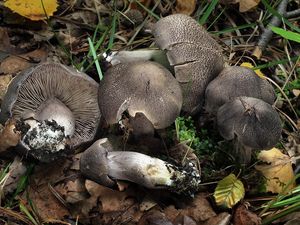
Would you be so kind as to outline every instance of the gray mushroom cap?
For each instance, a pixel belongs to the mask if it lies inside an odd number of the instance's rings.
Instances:
[[[274,103],[276,97],[275,92],[272,86],[268,81],[261,78],[251,69],[244,67],[234,66],[224,68],[220,74],[212,81],[208,84],[205,94],[205,110],[210,113],[215,115],[219,107],[225,103],[230,101],[237,97],[242,96],[246,96],[261,99],[266,102],[270,104]]]
[[[204,28],[197,23],[193,18],[182,14],[174,14],[161,19],[154,25],[153,34],[154,35],[156,44],[162,49],[167,51],[167,55],[170,65],[174,65],[175,76],[181,86],[183,94],[183,103],[182,110],[190,114],[194,114],[199,111],[204,101],[204,96],[205,90],[209,82],[217,76],[223,68],[223,58],[221,48],[215,40],[206,32]]]
[[[169,71],[157,63],[148,61],[139,61],[135,62],[121,63],[114,66],[107,71],[103,79],[100,83],[99,90],[99,103],[100,109],[105,120],[110,124],[116,123],[121,119],[122,113],[127,110],[130,116],[134,117],[136,113],[143,113],[147,119],[151,122],[156,129],[161,129],[166,127],[173,123],[180,112],[182,104],[182,93],[179,84]]]
[[[31,124],[41,126],[42,121],[55,121],[58,127],[63,129],[66,137],[70,137],[70,145],[74,147],[90,141],[94,138],[97,130],[100,118],[100,113],[97,96],[98,84],[92,79],[85,74],[78,72],[71,68],[61,64],[51,63],[44,63],[31,68],[23,72],[16,76],[9,86],[2,105],[0,116],[0,120],[3,124],[8,118],[12,117],[18,120],[25,120],[30,118]]]
[[[232,140],[236,137],[237,139],[242,145],[252,149],[268,149],[274,146],[278,142],[281,135],[282,128],[280,118],[278,114],[271,105],[259,99],[254,98],[250,97],[239,97],[231,101],[226,103],[219,108],[217,115],[217,122],[219,131],[222,136],[227,140]]]

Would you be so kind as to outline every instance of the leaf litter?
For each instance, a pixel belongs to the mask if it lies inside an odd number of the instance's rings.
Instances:
[[[132,184],[119,184],[119,188],[110,189],[90,181],[85,181],[78,173],[78,161],[75,157],[71,160],[57,163],[55,167],[41,165],[36,167],[25,192],[20,198],[26,203],[26,207],[31,208],[31,203],[36,207],[40,221],[49,221],[53,219],[63,220],[69,218],[75,221],[77,217],[86,224],[90,223],[97,224],[205,224],[218,224],[232,220],[230,213],[234,216],[233,220],[234,224],[246,224],[251,221],[255,224],[260,224],[259,219],[248,209],[244,207],[242,203],[229,213],[218,213],[209,194],[196,194],[194,199],[182,199],[160,191],[151,191],[139,188]],[[0,96],[4,94],[7,86],[11,79],[19,72],[38,62],[46,61],[50,58],[59,61],[67,62],[71,59],[66,56],[63,48],[53,41],[55,30],[47,25],[47,33],[44,25],[37,21],[38,27],[44,27],[40,30],[28,30],[15,32],[9,29],[0,33],[4,35],[4,41],[0,41]],[[83,24],[94,25],[98,20],[97,15],[111,13],[111,5],[103,4],[99,1],[84,1],[83,10],[75,7],[82,6],[75,0],[73,5],[58,10],[52,21],[54,26],[62,28],[56,33],[59,41],[78,57],[83,57],[89,50],[86,39],[91,32],[90,26],[83,26]],[[164,14],[169,10],[190,15],[197,12],[198,3],[193,3],[187,6],[184,0],[178,0],[174,6],[162,3],[157,6]],[[7,124],[1,134],[0,145],[5,151],[18,144],[18,135],[14,133],[13,126]],[[116,37],[114,48],[117,50],[125,44],[119,41],[118,36],[123,37],[128,41],[136,31],[134,27],[129,28],[125,26],[112,36]],[[190,146],[176,147],[182,150],[178,153],[174,150],[170,152],[179,163],[184,157],[195,158],[194,153],[187,150]],[[255,15],[253,11],[259,1],[240,1],[240,12],[246,11]],[[133,49],[139,46],[147,46],[149,42],[149,36],[143,31],[140,37],[146,39],[141,42],[138,38],[131,43],[129,49]],[[27,45],[17,40],[12,38],[29,35],[35,41]],[[25,14],[30,19],[45,19],[45,11],[41,12]],[[298,155],[296,137],[293,142],[289,134],[290,144],[286,146],[294,152],[293,156]],[[145,18],[149,13],[138,4],[133,2],[131,8],[140,10]],[[278,193],[282,188],[274,187],[282,182],[280,177],[280,183],[267,184],[267,189]],[[101,21],[100,30],[105,29],[110,26],[108,17]],[[244,57],[239,55],[238,44],[232,47],[237,57],[232,60]],[[286,163],[290,169],[284,169],[291,179],[293,171],[290,163]],[[279,161],[283,163],[293,160],[282,155]],[[153,1],[140,1],[148,8],[153,5]],[[294,88],[293,92],[294,98],[300,98],[297,94],[298,89]],[[272,161],[266,160],[269,165],[273,163],[280,167],[277,160]],[[51,11],[55,12],[56,6],[46,14],[52,16]],[[80,63],[77,57],[73,64]],[[90,68],[91,75],[95,72],[93,68]],[[271,72],[263,70],[264,75]],[[249,187],[245,186],[246,194]],[[71,9],[72,13],[65,13]],[[272,175],[270,179],[274,178],[273,170]],[[264,60],[270,59],[268,55]],[[40,14],[37,18],[34,14]],[[226,34],[222,37],[226,40]],[[265,63],[265,60],[258,63]],[[221,180],[216,177],[214,180]]]

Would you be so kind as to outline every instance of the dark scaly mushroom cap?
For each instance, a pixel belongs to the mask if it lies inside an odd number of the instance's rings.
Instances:
[[[178,115],[179,115],[182,103],[182,94],[179,84],[169,71],[157,63],[148,61],[138,61],[136,62],[120,63],[108,70],[100,84],[99,89],[99,104],[103,118],[110,124],[117,123],[121,118],[123,112],[127,110],[130,116],[134,117],[136,113],[143,113],[147,119],[151,122],[156,129],[161,129],[166,127],[173,123]]]
[[[21,73],[13,80],[9,86],[2,105],[0,117],[1,122],[4,123],[8,118],[13,117],[17,120],[22,120],[31,119],[27,124],[32,127],[39,126],[40,136],[48,135],[47,130],[48,128],[53,130],[57,128],[64,133],[63,136],[70,138],[70,146],[75,147],[81,144],[91,141],[94,137],[96,133],[100,118],[100,112],[97,99],[98,84],[85,74],[78,72],[71,68],[61,64],[49,63],[45,63],[34,67]]]
[[[275,92],[273,88],[270,83],[266,80],[261,78],[252,70],[245,67],[234,66],[230,67],[224,68],[217,78],[210,82],[206,89],[205,98],[205,110],[212,114],[216,114],[219,107],[225,103],[232,100],[237,97],[242,96],[246,96],[261,99],[269,104],[273,104],[276,98]]]
[[[279,140],[282,131],[280,118],[277,112],[273,109],[271,105],[259,99],[254,98],[250,97],[237,97],[233,101],[225,103],[224,105],[219,108],[217,115],[217,122],[219,131],[222,136],[227,140],[233,140],[236,136],[238,143],[239,141],[242,145],[252,149],[268,149],[276,145]]]
[[[182,110],[189,113],[193,114],[199,111],[204,101],[204,94],[206,87],[210,81],[214,79],[223,68],[223,60],[221,48],[215,40],[191,17],[181,14],[174,14],[161,19],[155,24],[153,32],[156,43],[160,48],[167,51],[167,56],[170,64],[174,66],[175,76],[182,88],[183,96],[183,103]]]

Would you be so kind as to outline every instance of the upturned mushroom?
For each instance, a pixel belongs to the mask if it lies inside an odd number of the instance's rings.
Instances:
[[[96,133],[100,118],[100,113],[97,96],[98,84],[92,79],[85,74],[78,72],[71,68],[61,64],[49,63],[45,63],[36,66],[19,74],[10,84],[2,105],[0,116],[0,121],[3,123],[8,119],[12,117],[18,121],[17,129],[21,131],[22,135],[21,144],[31,155],[41,161],[46,162],[51,161],[57,157],[65,154],[67,150],[75,148],[82,144],[92,141]]]
[[[259,77],[253,70],[245,67],[235,66],[231,66],[223,69],[221,73],[212,81],[208,84],[205,94],[205,111],[213,115],[216,115],[219,108],[220,107],[227,102],[228,102],[239,96],[246,96],[261,99],[266,102],[270,104],[274,103],[276,97],[274,89],[268,81]]]
[[[238,97],[233,100],[224,104],[224,105],[220,107],[217,113],[217,124],[221,136],[227,140],[235,140],[236,154],[241,162],[246,164],[250,162],[252,150],[269,149],[276,145],[280,138],[282,129],[280,117],[270,104],[267,103],[260,99],[249,97]]]
[[[112,187],[116,185],[116,181],[119,180],[129,181],[151,189],[167,189],[174,192],[188,195],[192,195],[199,189],[200,179],[200,175],[195,166],[191,163],[185,166],[185,168],[180,168],[159,159],[148,156],[137,152],[125,151],[115,151],[106,137],[97,141],[84,152],[82,154],[80,160],[80,172],[86,177],[104,186]]]
[[[161,19],[154,25],[153,34],[154,35],[156,44],[163,50],[167,50],[167,55],[170,65],[174,66],[175,76],[181,86],[183,94],[183,103],[182,110],[191,114],[197,113],[201,108],[204,101],[204,96],[205,90],[209,82],[215,78],[220,73],[223,68],[223,60],[221,48],[215,40],[191,17],[181,14],[174,14]]]
[[[108,124],[114,124],[120,121],[123,113],[127,111],[131,117],[135,117],[138,114],[143,114],[145,119],[151,122],[151,123],[155,129],[161,129],[165,128],[173,123],[180,112],[182,104],[182,95],[180,86],[176,80],[169,71],[159,64],[154,62],[146,61],[134,61],[136,62],[121,63],[109,68],[99,86],[99,104],[102,115]],[[149,122],[144,123],[149,124]]]

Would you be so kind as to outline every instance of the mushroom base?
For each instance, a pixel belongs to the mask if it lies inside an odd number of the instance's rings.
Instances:
[[[41,122],[33,119],[23,120],[17,123],[16,129],[21,131],[21,139],[20,143],[27,151],[30,155],[42,162],[50,162],[60,157],[66,156],[67,152],[70,150],[69,141],[69,137],[65,135],[64,128],[56,123],[56,121],[45,120]]]
[[[171,191],[181,194],[188,195],[192,196],[199,190],[201,181],[200,176],[200,175],[197,168],[193,163],[189,163],[182,168],[178,168],[173,165],[167,165],[170,167],[174,170],[171,178],[172,182],[171,186],[167,188]]]

